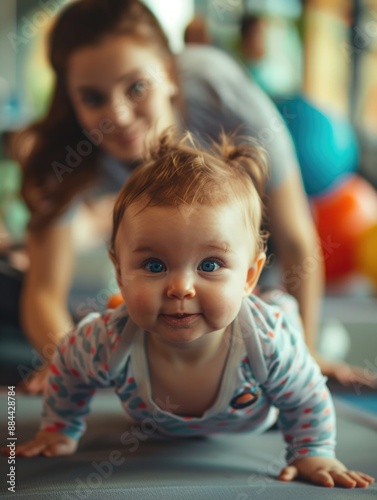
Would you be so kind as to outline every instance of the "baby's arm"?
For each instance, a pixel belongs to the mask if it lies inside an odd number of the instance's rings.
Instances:
[[[278,424],[283,433],[287,446],[287,460],[289,465],[280,472],[279,479],[287,481],[299,478],[324,486],[364,487],[373,482],[373,478],[361,472],[350,471],[335,458],[335,413],[331,396],[326,386],[326,381],[314,359],[310,356],[301,334],[287,316],[276,310],[273,332],[265,342],[265,355],[269,370],[269,377],[265,385],[265,389],[272,403],[280,410]]]
[[[75,419],[76,414],[74,409],[68,410],[65,399],[70,395],[74,393],[74,381],[70,380],[73,376],[69,374],[69,359],[65,359],[65,356],[62,351],[69,356],[70,352],[66,350],[67,346],[65,341],[57,350],[52,360],[47,385],[47,391],[44,397],[42,418],[41,421],[41,430],[30,440],[22,444],[16,445],[15,454],[18,456],[31,457],[39,455],[49,456],[68,455],[74,453],[77,449],[79,437],[76,432],[74,437],[70,437],[70,421]],[[69,338],[77,338],[76,333],[74,331]],[[7,453],[7,449],[2,449],[1,453]]]
[[[110,382],[107,369],[107,357],[111,346],[104,323],[101,317],[91,315],[91,317],[85,318],[80,324],[70,335],[66,337],[58,348],[51,363],[47,391],[45,395],[40,430],[33,439],[16,447],[16,455],[29,457],[39,455],[51,456],[72,454],[77,450],[78,442],[86,427],[84,419],[89,411],[89,404],[96,387],[108,386]]]

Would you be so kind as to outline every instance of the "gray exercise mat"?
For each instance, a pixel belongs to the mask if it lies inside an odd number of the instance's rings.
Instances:
[[[373,485],[365,490],[326,489],[299,482],[283,483],[275,479],[284,462],[284,447],[280,432],[270,431],[260,436],[244,433],[193,439],[161,439],[153,435],[139,437],[128,427],[116,396],[108,391],[100,391],[94,398],[87,432],[81,441],[78,452],[73,456],[52,458],[39,457],[34,459],[16,458],[16,493],[7,492],[6,475],[10,470],[5,456],[0,457],[1,482],[0,487],[0,497],[29,500],[82,500],[86,499],[115,500],[121,499],[144,500],[222,500],[277,499],[282,500],[296,498],[314,499],[377,498],[377,486]],[[361,470],[377,477],[377,434],[374,430],[338,414],[338,458],[347,464],[349,468]],[[37,427],[41,403],[41,398],[22,395],[17,395],[16,416],[16,434],[19,443],[32,437]],[[6,392],[0,393],[1,445],[6,444]],[[120,440],[124,432],[129,432],[123,445]]]

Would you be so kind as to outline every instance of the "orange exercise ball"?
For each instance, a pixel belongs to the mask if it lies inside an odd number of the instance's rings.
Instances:
[[[377,194],[372,185],[358,175],[352,175],[330,191],[311,199],[314,218],[321,241],[326,273],[326,277],[328,281],[339,279],[357,270],[357,261],[356,256],[358,241],[362,233],[377,222]]]
[[[371,280],[377,288],[377,222],[364,231],[360,236],[357,246],[356,257],[358,270]]]
[[[109,296],[107,302],[107,308],[110,309],[114,309],[118,307],[120,305],[124,303],[124,301],[122,296],[120,293],[116,293]]]

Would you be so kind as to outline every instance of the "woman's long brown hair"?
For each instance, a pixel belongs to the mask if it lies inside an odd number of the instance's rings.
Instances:
[[[66,163],[67,147],[75,150],[80,141],[88,140],[77,120],[67,89],[66,81],[68,62],[71,55],[80,48],[97,44],[106,36],[120,34],[133,36],[159,49],[169,67],[173,79],[177,79],[174,60],[167,38],[156,18],[146,6],[138,0],[79,0],[65,7],[58,17],[52,29],[49,40],[49,61],[55,73],[55,85],[50,105],[46,116],[13,136],[12,149],[13,156],[23,167],[23,177],[21,193],[31,212],[30,230],[43,228],[67,209],[75,196],[94,183],[97,177],[101,149],[93,144],[91,153],[86,156],[81,155],[79,165],[73,169]]]

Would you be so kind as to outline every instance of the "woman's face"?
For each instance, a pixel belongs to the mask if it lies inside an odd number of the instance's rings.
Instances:
[[[98,145],[120,161],[132,161],[139,158],[154,137],[166,128],[175,124],[175,117],[172,99],[176,92],[176,88],[158,51],[149,45],[145,45],[130,36],[118,35],[108,37],[97,45],[83,47],[72,54],[69,61],[67,78],[68,90],[77,118],[86,135],[91,134]]]

